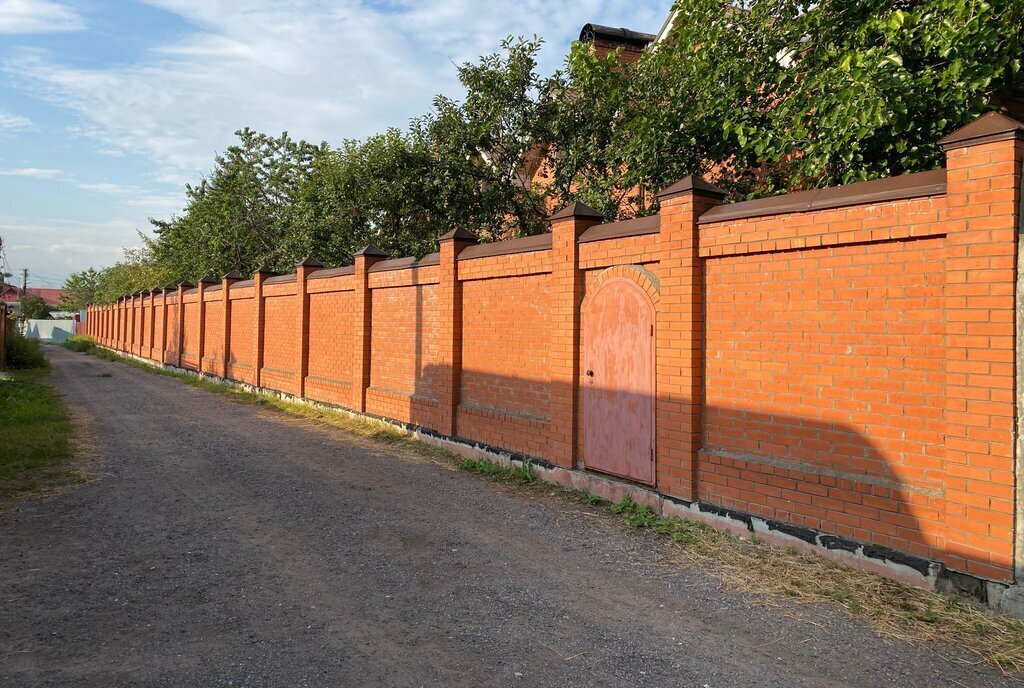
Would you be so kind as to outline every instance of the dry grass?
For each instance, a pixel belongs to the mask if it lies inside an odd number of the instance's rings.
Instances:
[[[542,491],[585,503],[637,529],[647,529],[667,536],[678,546],[677,553],[691,563],[701,562],[728,587],[762,597],[765,601],[786,600],[811,604],[838,604],[853,617],[867,620],[880,636],[917,644],[937,644],[955,647],[999,668],[1008,676],[1024,672],[1024,622],[982,607],[970,601],[928,592],[806,552],[766,544],[756,537],[742,538],[689,519],[663,518],[628,499],[615,505],[584,491],[570,490],[537,481],[530,466],[503,467],[485,460],[467,460],[455,454],[415,440],[392,425],[352,415],[346,411],[295,402],[203,380],[191,375],[161,370],[102,351],[101,355],[109,360],[118,360],[228,396],[237,402],[256,405],[337,428],[356,436],[451,467],[456,467],[529,490]]]
[[[660,518],[648,507],[625,501],[607,508],[630,526],[650,529],[671,537],[689,560],[709,563],[712,572],[731,588],[773,599],[784,599],[807,603],[839,603],[850,615],[868,620],[880,636],[915,643],[940,643],[964,650],[1012,675],[1024,671],[1024,621],[998,613],[969,601],[919,589],[806,552],[766,544],[755,537],[742,538],[691,520]]]

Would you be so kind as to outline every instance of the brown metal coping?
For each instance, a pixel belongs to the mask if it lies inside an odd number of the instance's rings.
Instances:
[[[194,287],[183,291],[182,294],[185,295],[189,294],[198,293],[198,288]]]
[[[517,239],[469,246],[462,250],[458,257],[458,261],[487,257],[515,254],[520,253],[551,250],[552,238],[551,232]]]
[[[354,275],[355,266],[343,266],[334,268],[319,270],[313,273],[307,278],[309,281],[321,279],[328,279],[333,277]]]
[[[251,287],[255,285],[255,281],[252,279],[247,280],[242,280],[229,284],[231,289],[238,288]]]
[[[585,243],[597,241],[643,235],[656,234],[660,233],[660,215],[654,215],[605,224],[595,225],[584,231],[578,239],[578,243]]]
[[[271,284],[283,284],[297,282],[297,274],[289,274],[287,275],[280,275],[268,278],[262,283],[266,285]]]
[[[398,270],[408,268],[415,267],[416,263],[416,259],[410,256],[382,261],[376,263],[370,266],[367,271],[371,273]]]
[[[946,194],[946,169],[940,169],[887,178],[742,202],[717,206],[709,210],[698,219],[700,224],[778,214],[837,208],[846,206]]]
[[[970,123],[958,129],[938,141],[939,147],[946,151],[965,146],[1017,138],[1024,136],[1024,123],[1000,113],[996,112],[988,112]]]
[[[431,266],[440,264],[440,253],[433,253],[423,257],[422,259],[418,260],[413,257],[405,257],[379,262],[373,265],[369,268],[368,272],[372,273]]]
[[[210,293],[208,292],[218,291],[222,289],[222,285],[221,284],[217,284],[206,288],[203,293]]]

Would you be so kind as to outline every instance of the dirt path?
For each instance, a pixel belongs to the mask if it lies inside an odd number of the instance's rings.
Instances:
[[[553,499],[530,499],[476,477],[429,463],[401,460],[365,440],[230,402],[217,395],[116,363],[52,348],[53,382],[87,420],[101,459],[103,478],[50,499],[22,501],[0,515],[0,686],[710,686],[982,686],[1010,684],[985,666],[965,666],[950,649],[922,648],[880,640],[864,625],[833,609],[763,605],[721,587],[707,572],[662,565],[663,543],[587,516],[584,508]]]

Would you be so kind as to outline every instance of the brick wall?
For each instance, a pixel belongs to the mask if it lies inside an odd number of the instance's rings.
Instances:
[[[661,192],[661,216],[601,225],[586,207],[574,205],[552,218],[552,234],[481,246],[460,230],[441,237],[441,252],[421,259],[386,260],[372,245],[357,255],[355,266],[327,269],[306,260],[292,277],[259,273],[252,282],[225,279],[222,288],[205,292],[202,319],[191,284],[89,310],[86,328],[108,346],[191,368],[201,347],[206,372],[422,426],[447,435],[527,455],[580,474],[587,471],[581,353],[589,340],[579,317],[589,295],[610,279],[632,281],[655,311],[655,492],[677,500],[739,512],[901,552],[988,580],[1011,581],[1022,575],[1016,516],[1016,271],[1024,124],[990,114],[939,142],[947,152],[946,170],[734,204],[722,204],[723,193],[698,178],[687,178]],[[152,309],[132,318],[132,303]]]

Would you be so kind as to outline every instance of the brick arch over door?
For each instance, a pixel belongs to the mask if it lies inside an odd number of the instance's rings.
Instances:
[[[581,314],[585,312],[589,302],[605,283],[615,278],[624,278],[632,281],[645,292],[656,315],[660,299],[660,282],[658,277],[649,269],[641,265],[630,264],[610,267],[600,272],[588,288],[581,304]]]

